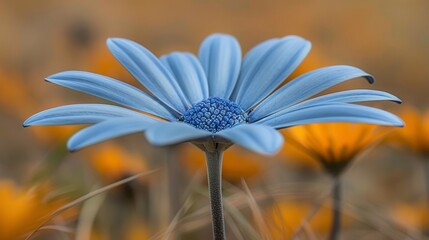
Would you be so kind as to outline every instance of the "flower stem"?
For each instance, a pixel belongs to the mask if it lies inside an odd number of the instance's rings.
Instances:
[[[329,237],[330,240],[337,240],[339,236],[340,227],[341,223],[341,184],[339,179],[336,179],[334,185],[332,195],[333,207],[332,205],[333,211],[332,222],[331,229]]]
[[[215,149],[213,152],[205,151],[206,159],[207,171],[208,179],[209,193],[211,208],[213,239],[218,240],[222,240],[226,239],[225,235],[225,231],[224,216],[222,202],[222,175],[221,177],[222,167],[223,149]]]

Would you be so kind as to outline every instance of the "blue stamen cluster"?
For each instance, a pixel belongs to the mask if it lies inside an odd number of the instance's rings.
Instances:
[[[243,111],[239,105],[229,100],[217,97],[211,97],[194,105],[184,113],[183,118],[183,122],[191,125],[199,129],[203,129],[215,133],[222,130],[233,127],[235,125],[246,122],[247,117],[248,117],[247,113]]]

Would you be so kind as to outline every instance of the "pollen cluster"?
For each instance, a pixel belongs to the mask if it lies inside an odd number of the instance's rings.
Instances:
[[[203,129],[215,133],[222,130],[233,127],[233,126],[238,124],[245,123],[247,118],[247,113],[244,112],[239,105],[229,100],[217,97],[211,97],[194,105],[184,113],[183,118],[183,122],[191,125],[199,129]]]

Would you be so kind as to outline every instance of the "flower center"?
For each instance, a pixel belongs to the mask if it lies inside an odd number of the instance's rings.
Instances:
[[[222,130],[233,127],[233,126],[238,124],[245,123],[248,117],[247,113],[243,111],[239,105],[229,100],[217,97],[211,97],[194,105],[185,112],[182,118],[183,122],[191,125],[199,129],[203,129],[215,133]]]

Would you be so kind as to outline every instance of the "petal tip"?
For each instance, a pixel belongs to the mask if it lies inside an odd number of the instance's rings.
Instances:
[[[375,81],[375,77],[369,74],[366,76],[365,75],[365,79],[367,79],[367,81],[371,84],[373,84]]]

